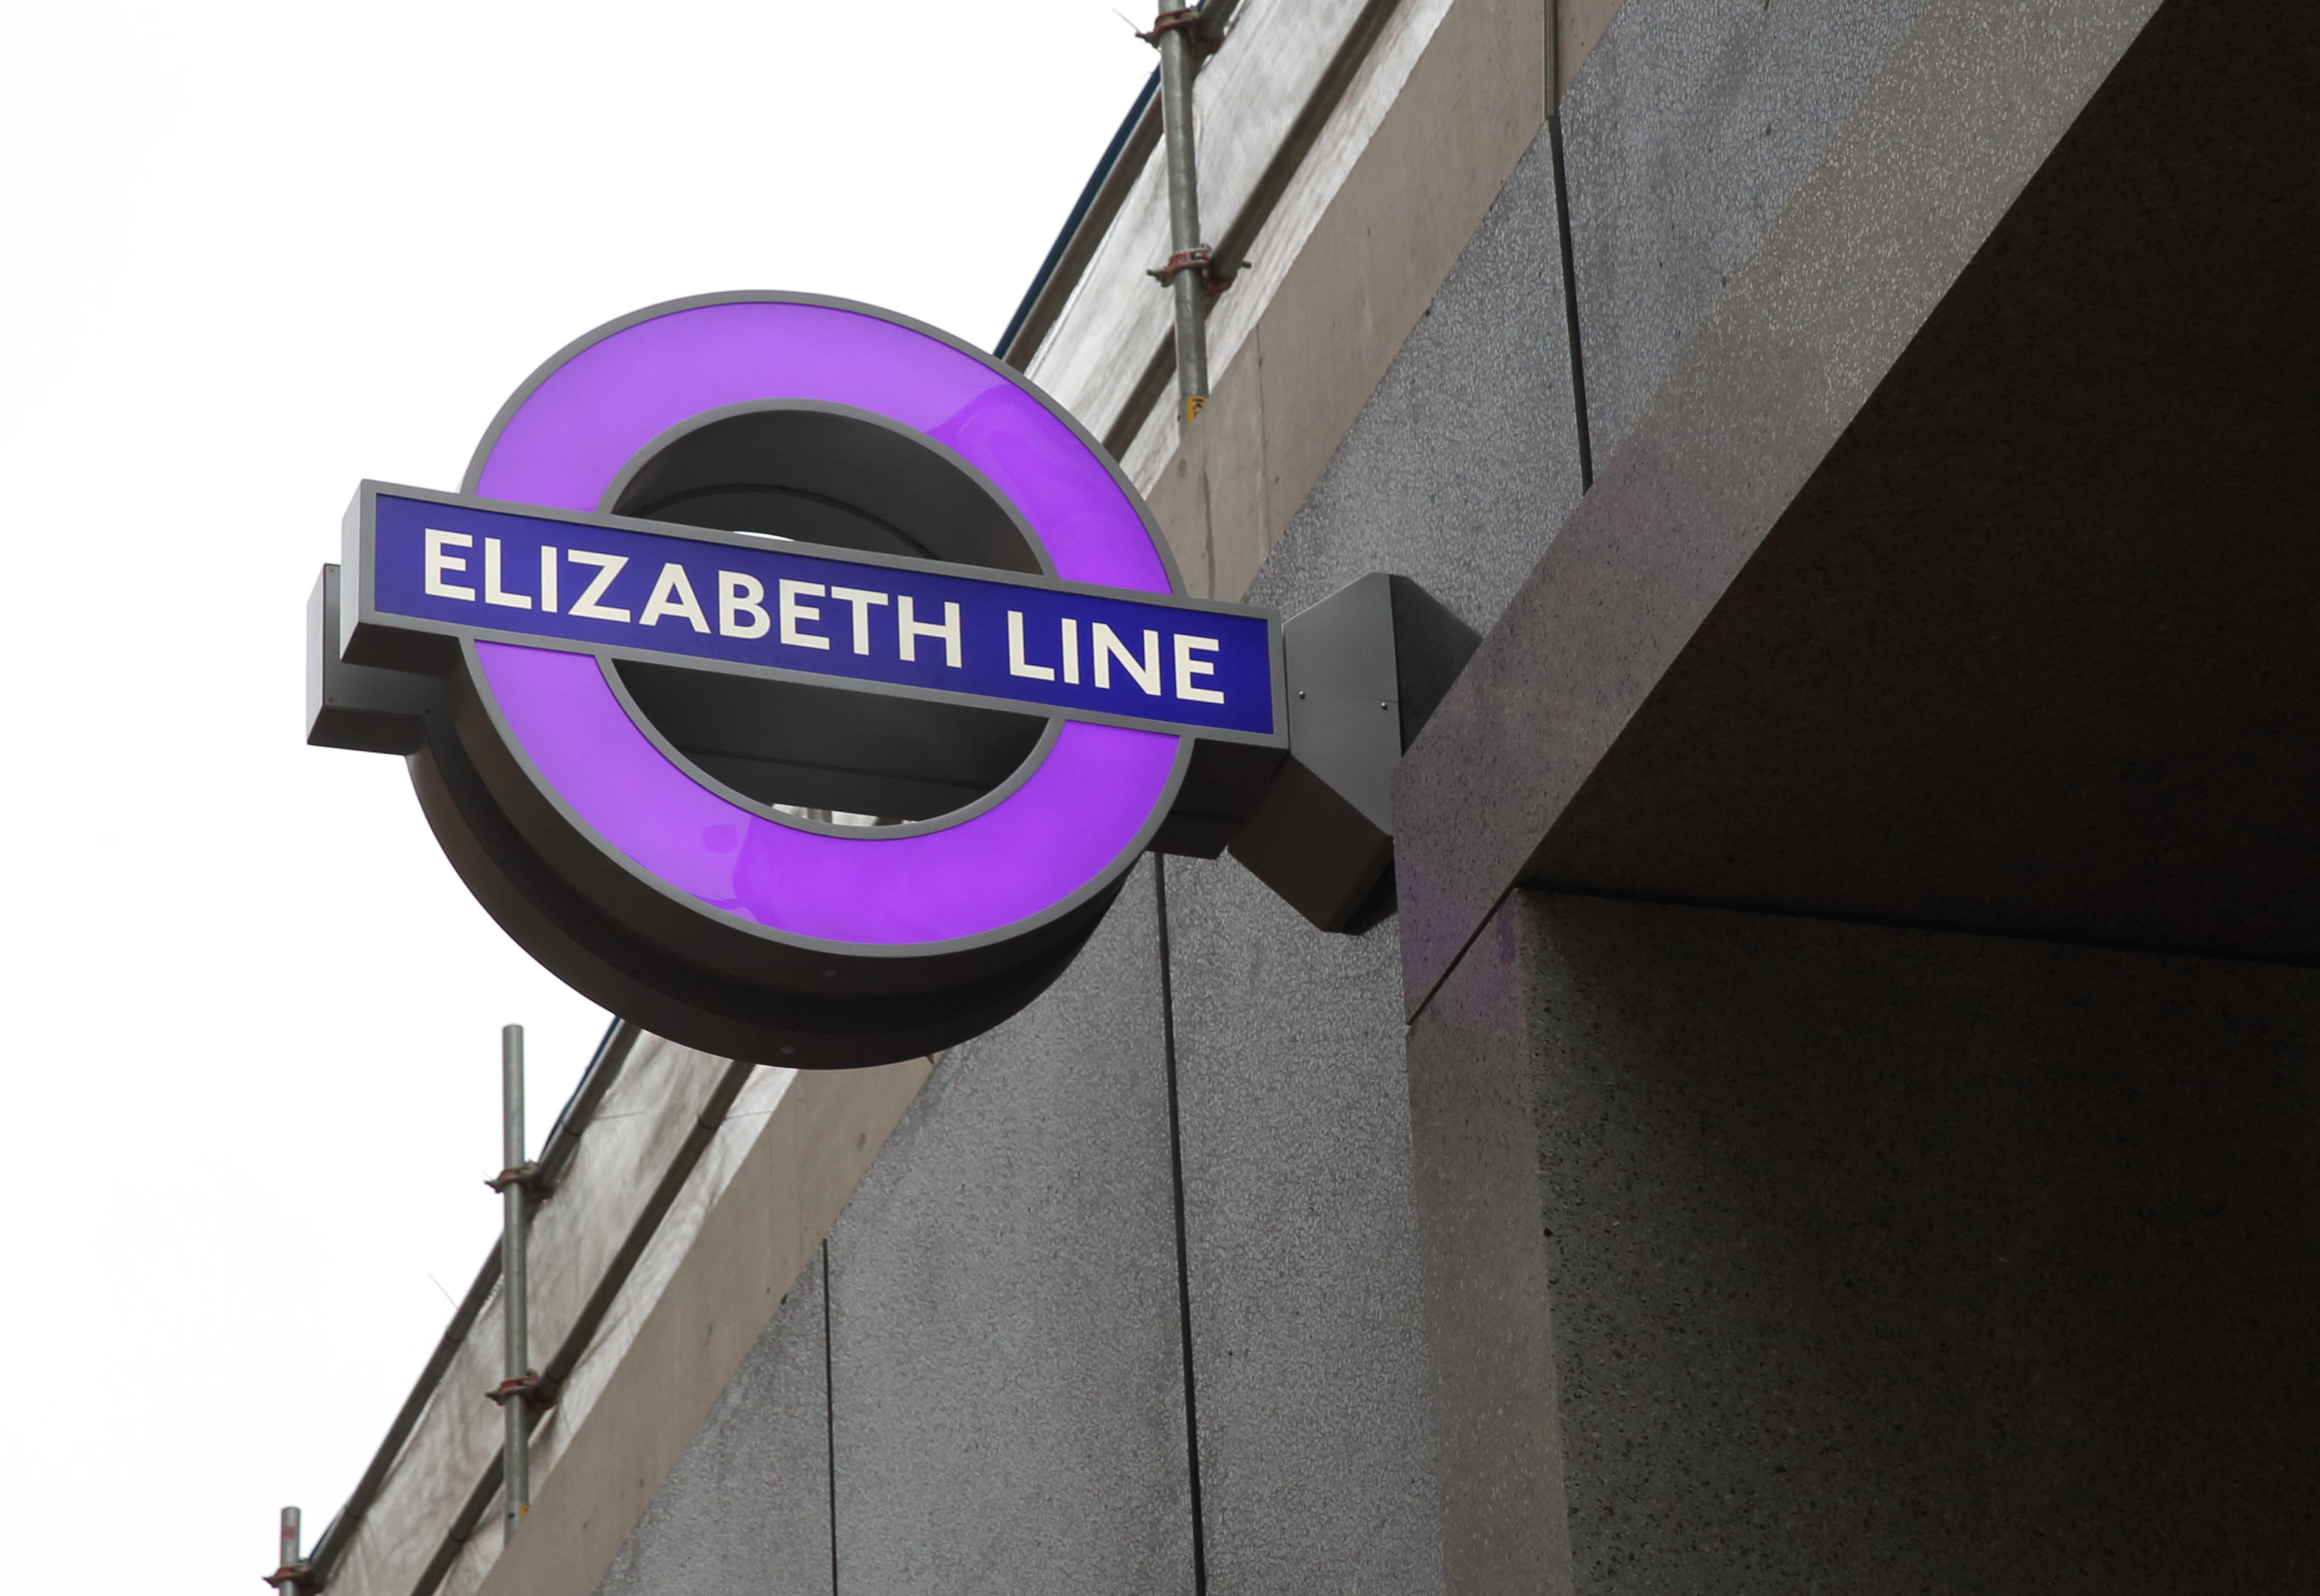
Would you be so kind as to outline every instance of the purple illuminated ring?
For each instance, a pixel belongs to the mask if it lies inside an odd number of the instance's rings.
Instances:
[[[1110,885],[1151,839],[1181,779],[1184,740],[1174,735],[1065,720],[1003,796],[922,826],[830,830],[739,803],[639,727],[594,655],[485,642],[474,645],[484,704],[559,809],[659,891],[786,940],[861,953],[927,954],[991,939],[1054,917]],[[560,352],[509,403],[478,449],[464,489],[491,498],[577,511],[598,510],[623,470],[655,440],[709,412],[772,400],[816,400],[879,414],[955,450],[1012,504],[1057,578],[1138,591],[1183,592],[1164,541],[1101,449],[1017,375],[927,329],[880,312],[808,297],[763,295],[681,301],[626,317]]]

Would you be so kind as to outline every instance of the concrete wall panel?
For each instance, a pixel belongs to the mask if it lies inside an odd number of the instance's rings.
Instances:
[[[594,1596],[832,1596],[822,1279],[818,1248],[601,1581]]]
[[[1400,952],[1391,921],[1358,939],[1317,933],[1233,862],[1169,861],[1169,902],[1183,1120],[1187,1220],[1210,1578],[1215,1591],[1421,1592],[1442,1588],[1423,1341],[1401,1023],[1390,989]],[[1544,136],[1527,153],[1255,582],[1250,597],[1292,613],[1373,569],[1411,574],[1476,626],[1488,625],[1579,496],[1580,482],[1551,156]]]
[[[1392,990],[1400,955],[1390,923],[1357,939],[1317,932],[1233,861],[1168,860],[1167,866],[1208,1573],[1211,1591],[1349,1596],[1428,1596],[1441,1582],[1400,1016]]]
[[[1582,790],[1606,793],[1600,770],[1676,660],[1819,469],[2108,76],[2134,45],[2156,0],[1929,0],[1928,6],[1679,357],[1617,450],[1595,452],[1596,478],[1394,776],[1407,1008],[1413,1012],[1512,885],[1572,882],[1566,861],[1530,875],[1544,840]],[[1645,862],[1689,839],[1660,838],[1637,852]],[[1775,658],[1790,637],[1767,631],[1760,640]],[[1587,885],[1620,891],[1627,884],[1593,875]],[[1580,77],[1608,68],[1600,50]],[[1851,529],[1882,530],[1871,513]],[[1691,896],[1659,884],[1651,896]],[[1911,835],[1885,826],[1880,840]]]
[[[1128,458],[1194,593],[1226,599],[1240,597],[1320,477],[1542,127],[1546,102],[1546,13],[1537,0],[1460,0],[1445,10],[1400,92],[1333,194],[1291,194],[1282,211],[1319,207],[1263,314],[1216,374],[1210,404],[1179,442],[1132,448]],[[1278,257],[1277,226],[1258,238],[1254,253]],[[1219,317],[1246,315],[1220,301]]]
[[[2320,1198],[2320,974],[2304,970],[1754,914],[1526,893],[1518,900],[1577,1590],[2070,1591],[2110,1596],[2289,1590],[2307,1582],[2320,1537],[2307,1488],[2320,1468],[2320,1377],[2308,1356],[2308,1328],[2320,1314],[2320,1247],[2309,1220]]]
[[[1561,103],[1593,449],[1598,462],[1609,457],[1673,366],[1677,349],[1723,296],[1733,277],[1761,246],[1772,221],[1801,186],[1925,2],[1917,0],[1627,0],[1576,72]]]
[[[1555,90],[1558,97],[1569,89],[1571,83],[1613,21],[1621,0],[1553,0],[1553,39]]]
[[[830,1235],[838,1591],[1007,1592],[1011,1596],[1083,1596],[1092,1590],[1165,1593],[1192,1590],[1192,1531],[1155,908],[1150,865],[1142,865],[1084,952],[1056,987],[1012,1021],[947,1054]]]
[[[1373,570],[1409,575],[1479,630],[1490,626],[1580,498],[1581,478],[1551,150],[1542,131],[1521,159],[1248,589],[1248,600],[1293,613]]]
[[[1568,1596],[1572,1588],[1552,1310],[1542,1222],[1530,1014],[1518,922],[1524,911],[1519,902],[1501,907],[1408,1030],[1407,1075],[1440,1486],[1445,1588],[1450,1596],[1494,1596],[1509,1591]]]

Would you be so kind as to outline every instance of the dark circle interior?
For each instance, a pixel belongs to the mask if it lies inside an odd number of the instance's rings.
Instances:
[[[682,434],[638,469],[607,508],[617,513],[695,526],[774,535],[795,541],[1034,573],[1040,566],[1024,532],[997,497],[974,475],[915,437],[870,416],[799,404],[741,412]],[[630,660],[616,667],[639,708],[669,742],[711,775],[760,803],[897,821],[928,820],[971,803],[1006,780],[1030,755],[1047,724],[1044,717]]]

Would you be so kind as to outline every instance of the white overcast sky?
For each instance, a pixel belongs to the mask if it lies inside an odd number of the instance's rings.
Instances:
[[[455,488],[476,438],[512,389],[566,340],[629,309],[705,290],[793,287],[884,304],[990,345],[1152,63],[1105,0],[684,4],[117,5],[12,7],[0,29],[0,338],[9,833],[0,1352],[0,1587],[31,1593],[90,1587],[249,1595],[271,1565],[277,1507],[302,1504],[312,1539],[342,1500],[496,1233],[496,1028],[530,1028],[535,1146],[605,1019],[531,964],[467,897],[427,832],[400,761],[301,744],[303,604],[358,477]]]

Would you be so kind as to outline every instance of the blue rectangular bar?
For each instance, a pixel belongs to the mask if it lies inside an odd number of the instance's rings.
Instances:
[[[544,640],[895,687],[965,694],[1042,709],[1264,736],[1274,733],[1273,623],[1265,613],[1153,597],[749,537],[654,530],[368,488],[375,496],[363,583],[368,620],[391,625],[395,616],[432,623],[424,630]]]

